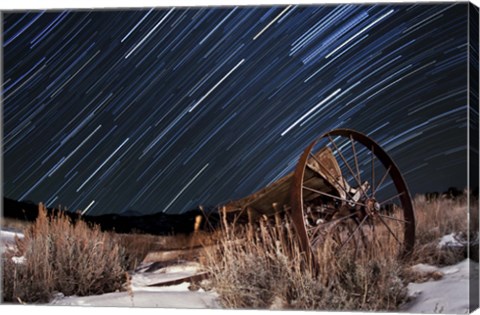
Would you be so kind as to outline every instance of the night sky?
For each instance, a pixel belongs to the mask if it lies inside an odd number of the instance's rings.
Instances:
[[[125,10],[3,12],[3,193],[6,197],[68,207],[72,210],[88,208],[89,214],[120,212],[131,209],[145,213],[160,212],[177,213],[203,205],[217,205],[252,193],[291,171],[305,147],[322,133],[338,127],[355,129],[370,136],[386,149],[402,171],[412,195],[428,191],[445,191],[449,186],[466,187],[467,161],[467,3],[446,4],[336,5],[253,7],[166,8]]]

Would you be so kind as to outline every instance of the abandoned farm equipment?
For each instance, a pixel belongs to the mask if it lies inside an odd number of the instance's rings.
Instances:
[[[413,204],[406,184],[398,168],[390,157],[379,145],[366,135],[350,129],[335,129],[320,136],[308,146],[300,157],[294,171],[257,192],[244,198],[227,203],[222,209],[229,215],[235,215],[245,217],[248,213],[248,220],[253,221],[265,216],[270,218],[278,213],[288,214],[293,224],[302,251],[309,255],[315,253],[318,245],[328,240],[339,251],[373,249],[379,246],[388,246],[401,256],[407,255],[413,250],[415,238],[415,228]]]
[[[385,151],[375,141],[363,134],[350,129],[336,129],[325,133],[313,141],[302,153],[293,172],[277,180],[266,187],[244,198],[229,202],[218,208],[224,211],[229,219],[238,222],[256,222],[264,217],[275,219],[282,215],[289,218],[302,251],[309,257],[314,257],[320,245],[329,242],[333,249],[339,252],[356,254],[360,251],[367,249],[375,250],[385,246],[390,250],[382,252],[394,253],[403,256],[412,252],[415,240],[415,222],[413,204],[406,184],[397,166]],[[64,212],[74,221],[80,219],[93,224],[98,224],[104,230],[114,230],[119,233],[129,233],[133,231],[151,234],[167,234],[171,232],[170,228],[175,227],[175,233],[190,233],[197,230],[197,219],[203,216],[209,224],[203,224],[206,230],[217,229],[222,214],[217,211],[206,212],[202,208],[184,214],[170,215],[162,213],[140,216],[124,216],[113,214],[98,216],[81,216],[72,212]],[[4,198],[4,216],[29,221],[35,220],[38,214],[38,208],[33,204],[18,203]],[[63,211],[47,208],[49,215],[55,215]],[[185,250],[190,253],[191,248]]]

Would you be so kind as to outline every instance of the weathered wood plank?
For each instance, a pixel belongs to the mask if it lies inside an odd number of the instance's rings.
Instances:
[[[275,203],[281,205],[280,209],[283,209],[283,205],[290,205],[290,189],[294,174],[293,171],[270,185],[246,197],[229,203],[225,205],[225,212],[240,212],[248,207],[253,209],[259,215],[274,215],[276,211],[272,205]],[[339,190],[338,179],[341,178],[341,171],[335,158],[330,148],[324,147],[311,158],[307,161],[307,167],[305,175],[305,185],[327,193],[337,192]],[[309,192],[305,192],[304,198],[308,200],[315,197],[313,193]]]

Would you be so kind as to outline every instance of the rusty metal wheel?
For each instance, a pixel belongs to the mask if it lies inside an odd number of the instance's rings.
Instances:
[[[355,254],[366,249],[377,250],[379,246],[387,246],[389,252],[395,252],[402,256],[408,255],[414,247],[415,233],[414,210],[407,186],[397,166],[384,150],[375,142],[365,135],[350,129],[336,129],[322,135],[307,147],[300,158],[294,173],[291,189],[292,218],[303,251],[313,255],[321,245],[329,241],[337,253],[354,251]]]

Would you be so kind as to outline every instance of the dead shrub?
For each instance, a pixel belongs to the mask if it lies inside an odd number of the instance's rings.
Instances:
[[[295,240],[292,225],[287,221],[284,225],[277,225],[262,221],[258,227],[238,227],[227,224],[223,229],[223,237],[219,239],[219,245],[206,250],[205,267],[210,271],[214,288],[218,293],[221,304],[228,308],[276,308],[295,309],[318,310],[358,310],[379,311],[396,310],[400,304],[406,300],[406,285],[401,279],[401,264],[395,257],[388,254],[382,255],[377,248],[356,256],[351,253],[345,253],[341,255],[333,255],[332,242],[327,242],[319,246],[316,260],[318,264],[306,259]]]
[[[419,244],[426,244],[433,241],[437,241],[443,236],[452,233],[468,233],[468,221],[467,216],[468,212],[466,198],[462,197],[455,199],[450,199],[440,198],[428,201],[420,195],[414,199],[414,205],[416,221],[416,242]]]
[[[60,214],[54,217],[49,217],[44,206],[39,204],[39,216],[33,225],[25,230],[23,239],[17,239],[15,248],[6,251],[2,258],[3,267],[3,300],[9,302],[47,302],[55,292],[61,292],[65,295],[91,295],[120,290],[125,279],[125,268],[122,250],[108,234],[102,233],[97,226],[89,227],[84,221],[79,221],[74,224],[64,215]],[[23,257],[24,261],[16,263],[11,259],[15,257]]]
[[[425,244],[417,244],[411,257],[410,261],[410,265],[421,263],[437,266],[443,266],[452,265],[457,263],[465,259],[465,252],[466,248],[456,248],[446,247],[442,248],[438,246],[438,241]]]
[[[440,266],[455,264],[467,257],[467,236],[469,232],[467,199],[466,195],[453,199],[439,198],[431,200],[427,200],[421,195],[417,195],[414,200],[414,204],[416,220],[416,243],[409,264],[425,263]],[[453,233],[459,241],[465,245],[462,247],[440,247],[439,242],[442,237]]]

